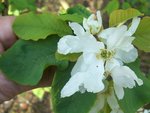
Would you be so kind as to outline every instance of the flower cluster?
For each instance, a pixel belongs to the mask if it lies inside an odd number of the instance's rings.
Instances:
[[[112,82],[113,84],[112,86],[114,90],[112,91],[111,96],[106,96],[109,104],[112,109],[117,110],[112,107],[111,101],[117,101],[114,94],[121,100],[124,96],[124,88],[132,88],[137,85],[135,84],[142,85],[143,81],[136,76],[136,75],[129,67],[125,66],[125,63],[129,63],[135,61],[138,56],[137,49],[133,46],[132,41],[136,38],[132,36],[135,32],[140,22],[140,18],[137,17],[133,18],[131,25],[129,28],[125,25],[122,25],[105,29],[102,28],[102,20],[101,16],[100,11],[97,11],[96,15],[92,14],[88,19],[84,18],[83,21],[83,26],[74,22],[68,24],[73,30],[75,35],[68,35],[61,38],[58,43],[58,53],[66,55],[70,53],[82,53],[72,70],[70,79],[63,88],[61,92],[61,97],[68,97],[79,91],[82,93],[86,92],[100,93],[106,90],[105,81]],[[112,113],[114,112],[116,111],[112,111]]]

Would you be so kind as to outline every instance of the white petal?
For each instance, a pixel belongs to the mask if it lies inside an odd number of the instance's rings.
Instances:
[[[101,59],[97,59],[96,55],[93,53],[83,53],[84,64],[85,62],[88,66],[88,71],[94,72],[95,73],[99,73],[101,75],[102,74],[103,76],[104,70],[104,61]]]
[[[72,76],[78,72],[83,72],[87,70],[88,66],[89,65],[86,65],[85,61],[84,63],[83,55],[81,55],[78,59],[71,72],[71,76]]]
[[[140,22],[140,18],[136,17],[134,18],[133,18],[131,26],[128,31],[128,35],[131,36],[134,34]]]
[[[114,91],[110,91],[107,97],[107,101],[111,109],[114,109],[119,108],[119,105],[115,96]]]
[[[113,68],[112,72],[110,73],[112,73],[112,77],[115,84],[121,87],[123,87],[128,88],[126,87],[130,88],[133,88],[135,86],[135,82],[132,76],[136,76],[134,72],[129,68],[126,66],[118,66],[114,68]]]
[[[144,84],[143,83],[141,79],[137,78],[136,74],[128,67],[126,66],[116,66],[116,67],[112,69],[111,74],[111,75],[113,79],[115,90],[117,95],[119,95],[118,91],[119,93],[121,90],[121,94],[123,92],[121,88],[131,88],[135,87],[136,84],[135,81],[140,85]],[[118,96],[119,98],[120,99],[124,98],[122,96]]]
[[[79,24],[75,22],[71,22],[73,23],[69,23],[69,25],[72,29],[74,31],[74,35],[75,34],[78,36],[83,35],[85,32],[82,26]]]
[[[82,52],[82,47],[79,37],[70,35],[68,35],[63,37],[59,40],[58,45],[58,53],[62,54],[66,54],[65,55],[69,53],[77,53]]]
[[[98,36],[98,38],[100,38],[104,39],[106,45],[106,39],[110,38],[116,29],[115,27],[112,27],[101,31]]]
[[[124,62],[124,63],[128,63],[132,62],[136,60],[138,56],[138,52],[136,48],[134,48],[132,49],[128,52],[121,50],[117,49],[119,50],[116,51],[115,58],[117,58]]]
[[[88,65],[87,72],[88,74],[89,72],[89,75],[84,83],[85,83],[84,86],[87,90],[89,92],[98,92],[103,90],[104,89],[104,85],[102,79],[103,81],[104,75],[103,76],[104,72],[104,62],[103,60],[99,60],[95,58],[97,57],[93,55],[95,54],[84,54],[86,53],[83,54],[84,62]]]
[[[123,41],[125,37],[123,36],[125,33],[127,29],[127,26],[121,25],[123,26],[121,26],[117,28],[116,27],[113,33],[112,32],[111,38],[110,36],[107,40],[107,48],[111,50],[112,49],[119,48],[121,44],[122,46],[123,42]]]
[[[112,59],[106,61],[105,70],[110,72],[113,68],[117,66],[121,66],[122,64],[122,62],[116,59],[112,58]]]
[[[84,18],[83,21],[83,26],[87,32],[91,33],[92,34],[96,34],[100,31],[102,24],[102,19],[100,14],[100,10],[99,12],[98,10],[95,17],[95,14],[90,15],[88,19]],[[97,18],[98,19],[95,18],[96,16]]]
[[[106,29],[106,34],[105,32],[99,35],[103,37],[107,37],[109,38],[105,38],[104,41],[106,43],[107,47],[107,49],[111,50],[120,49],[126,51],[128,51],[132,49],[133,47],[133,45],[131,44],[135,37],[131,37],[127,36],[126,31],[127,33],[127,26],[123,25],[122,26],[114,28]]]
[[[92,73],[92,72],[88,74],[86,78],[85,80],[84,78],[84,86],[87,90],[89,92],[97,93],[103,90],[104,88],[104,84],[102,80],[103,80],[103,76],[98,73],[96,74],[97,73]]]
[[[83,57],[84,61],[87,65],[89,65],[88,69],[90,69],[90,71],[93,70],[91,71],[97,73],[102,74],[104,73],[104,61],[101,59],[97,59],[95,54],[93,53],[83,53]]]
[[[123,87],[119,87],[119,86],[114,84],[114,86],[115,92],[118,98],[119,99],[123,99],[124,95],[124,91]]]
[[[128,52],[135,47],[132,45],[132,41],[136,38],[134,37],[126,37],[125,35],[123,39],[122,37],[122,42],[120,44],[117,49],[120,49],[124,51]]]
[[[104,75],[103,76],[104,72],[104,61],[102,60],[95,59],[97,58],[91,54],[86,57],[85,53],[84,55],[84,61],[89,67],[88,66],[87,70],[89,74],[88,78],[86,79],[88,80],[86,80],[84,85],[88,92],[98,92],[103,90],[104,89],[104,85],[102,79],[103,81]]]
[[[58,43],[58,53],[63,54],[73,53],[86,52],[95,52],[99,50],[102,44],[102,43],[97,41],[94,36],[88,33],[83,33],[85,34],[79,37],[77,36],[68,35],[61,38]]]
[[[102,19],[100,11],[98,11],[96,12],[97,16],[97,18],[100,28],[102,25]]]
[[[107,101],[109,105],[112,110],[111,113],[123,113],[122,110],[121,110],[115,95],[114,92],[114,91],[115,90],[111,89],[107,97]]]
[[[101,74],[100,76],[98,72],[97,74],[90,72],[79,72],[77,73],[71,77],[69,81],[68,81],[64,87],[61,92],[61,96],[62,98],[64,97],[68,97],[72,95],[76,92],[80,91],[80,88],[83,87],[89,92],[97,93],[98,92],[102,91],[104,88],[104,83],[103,85]]]
[[[88,113],[97,113],[101,110],[103,109],[105,102],[105,98],[106,98],[104,94],[99,93],[97,96],[97,98],[92,108],[91,109]]]
[[[104,44],[101,42],[97,41],[95,37],[89,33],[87,32],[85,33],[83,34],[85,35],[80,36],[79,38],[80,42],[79,40],[80,45],[81,49],[82,47],[82,52],[95,52],[99,51],[103,46],[104,48]]]
[[[85,35],[85,36],[80,38],[82,43],[83,48],[83,52],[96,52],[100,50],[102,48],[104,48],[104,44],[101,42],[97,41],[95,37],[92,35],[88,33],[86,34]]]
[[[76,92],[79,91],[79,85],[80,87],[83,83],[83,80],[86,73],[79,73],[81,72],[78,73],[70,78],[70,79],[66,84],[61,91],[61,96],[62,98],[71,96],[72,95]]]

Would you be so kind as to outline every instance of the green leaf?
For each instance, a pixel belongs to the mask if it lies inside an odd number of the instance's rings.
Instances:
[[[94,103],[96,100],[96,94],[92,93],[88,93],[80,94],[82,93],[77,93],[70,97],[62,98],[60,98],[60,92],[63,87],[67,82],[71,76],[70,74],[72,69],[72,68],[71,64],[66,70],[56,72],[52,86],[51,92],[52,96],[52,101],[54,113],[88,113],[90,109],[91,109],[94,104]]]
[[[64,15],[60,15],[60,18],[65,21],[69,21],[73,22],[82,23],[83,19],[83,16],[76,14],[62,14]]]
[[[120,101],[121,108],[123,109],[124,113],[134,113],[141,107],[147,103],[149,103],[150,101],[150,80],[147,79],[140,70],[140,63],[138,59],[137,61],[128,65],[136,74],[137,76],[143,80],[144,84],[142,86],[138,86],[132,89],[125,89],[125,95],[123,99],[123,100]]]
[[[38,83],[42,76],[44,70],[48,67],[52,65],[55,65],[64,67],[66,64],[66,62],[61,61],[61,62],[56,60],[55,57],[55,53],[57,48],[58,36],[51,36],[44,40],[36,41],[38,42],[32,41],[18,40],[15,44],[0,57],[0,68],[3,73],[10,79],[15,81],[18,83],[25,85],[34,85]]]
[[[118,0],[111,0],[107,5],[104,10],[105,11],[109,14],[113,12],[113,11],[118,9],[119,8],[119,4]]]
[[[72,31],[70,27],[62,20],[57,16],[53,14],[49,13],[37,14],[32,13],[28,13],[17,17],[13,25],[13,29],[17,36],[21,38],[21,39],[28,40],[30,39],[36,41],[40,39],[44,39],[49,35],[58,34],[56,35],[62,36],[67,35],[72,33]]]
[[[135,33],[135,37],[136,37],[133,43],[134,43],[134,45],[138,47],[138,49],[142,50],[146,52],[150,52],[150,17],[144,17],[141,21],[138,28]]]
[[[12,6],[13,10],[17,10],[15,9],[20,10],[28,9],[34,11],[36,10],[36,1],[34,0],[9,0],[9,4]]]
[[[130,19],[138,16],[140,16],[144,15],[137,10],[132,8],[128,8],[130,9],[124,10],[121,9],[113,11],[110,15],[109,24],[110,27],[115,26],[126,21]]]
[[[83,5],[77,4],[79,5],[75,5],[75,6],[68,9],[67,12],[69,14],[77,14],[87,18],[91,15],[90,11],[88,11]]]
[[[68,55],[59,54],[57,51],[55,55],[55,56],[57,60],[68,60],[73,62],[76,61],[81,54],[79,53],[67,54]]]

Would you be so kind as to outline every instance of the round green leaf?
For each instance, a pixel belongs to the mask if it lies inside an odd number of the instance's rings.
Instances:
[[[66,63],[66,62],[61,61],[61,62],[56,60],[55,57],[55,52],[57,48],[58,36],[52,36],[44,40],[36,41],[31,41],[19,40],[7,51],[0,57],[0,68],[3,73],[10,79],[15,81],[18,83],[25,85],[36,85],[39,81],[41,78],[43,74],[43,72],[48,66],[55,65],[65,67]],[[65,66],[62,66],[63,65]]]
[[[28,13],[17,17],[13,25],[13,29],[17,36],[21,38],[21,39],[28,40],[30,39],[36,41],[40,39],[44,39],[49,35],[51,35],[56,34],[60,36],[60,37],[66,35],[71,34],[72,32],[71,28],[68,26],[66,22],[62,20],[57,16],[53,14],[49,13],[38,14],[32,13]]]

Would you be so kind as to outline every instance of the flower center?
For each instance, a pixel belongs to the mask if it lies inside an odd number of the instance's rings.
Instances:
[[[107,60],[112,58],[114,54],[114,51],[110,51],[106,49],[101,49],[100,53],[97,54],[97,58],[100,59],[101,58]]]

